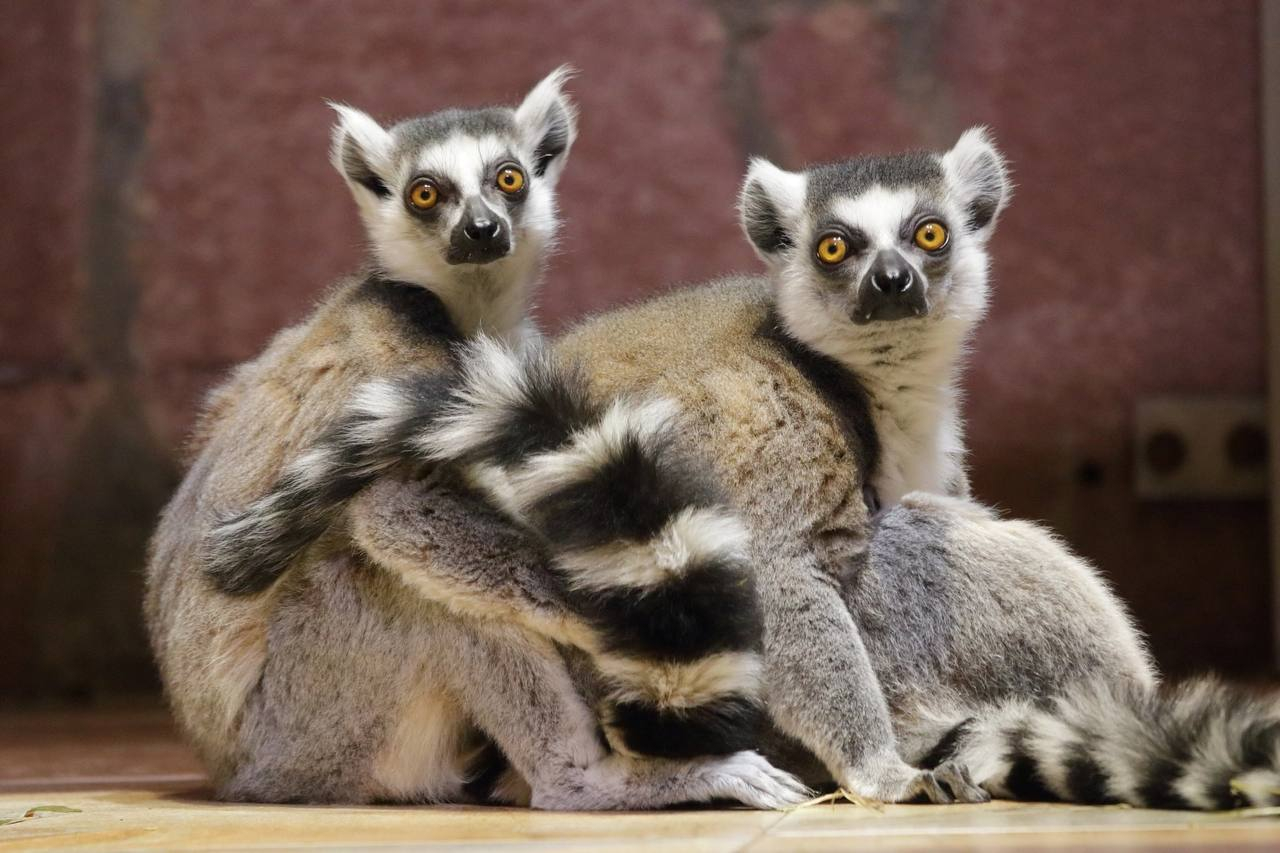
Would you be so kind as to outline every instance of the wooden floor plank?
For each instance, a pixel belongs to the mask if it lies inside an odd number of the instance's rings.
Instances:
[[[517,809],[473,807],[379,807],[279,806],[214,803],[203,790],[162,789],[156,790],[57,792],[28,792],[0,795],[0,816],[13,817],[38,804],[77,809],[76,813],[52,813],[0,828],[0,849],[45,850],[180,850],[351,847],[472,847],[478,849],[649,849],[662,846],[701,851],[737,851],[749,845],[782,817],[776,813],[741,810],[684,810],[659,813],[554,813]]]

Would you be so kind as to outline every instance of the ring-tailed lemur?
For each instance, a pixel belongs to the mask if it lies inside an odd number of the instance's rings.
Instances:
[[[284,470],[304,480],[319,461],[302,453],[329,427],[354,389],[370,379],[412,371],[439,372],[453,364],[453,344],[482,329],[519,347],[529,335],[525,313],[557,226],[554,189],[575,135],[575,110],[561,90],[567,73],[560,69],[538,84],[518,107],[443,111],[385,129],[361,112],[340,106],[332,159],[356,199],[370,242],[369,272],[338,287],[305,322],[279,334],[266,351],[213,393],[197,430],[192,467],[161,518],[150,552],[146,609],[150,635],[173,709],[225,799],[272,801],[467,800],[492,738],[516,773],[495,782],[498,796],[555,808],[652,807],[682,801],[730,798],[765,807],[797,801],[804,789],[751,752],[692,762],[640,761],[609,755],[598,740],[598,724],[574,684],[562,654],[544,634],[467,617],[422,597],[409,578],[370,569],[341,531],[332,531],[285,580],[224,571],[206,561],[203,540],[215,523],[259,499]],[[329,500],[344,497],[336,483],[324,493]]]
[[[1010,189],[1002,158],[983,134],[970,131],[945,155],[870,158],[796,174],[755,163],[742,195],[743,227],[768,262],[783,333],[794,339],[790,356],[811,388],[826,389],[826,413],[798,411],[798,391],[750,364],[759,355],[706,333],[724,321],[710,316],[728,293],[680,294],[585,324],[556,345],[560,358],[589,365],[592,391],[602,397],[659,392],[680,400],[698,447],[713,460],[748,523],[766,627],[766,691],[770,712],[781,730],[806,746],[841,784],[862,794],[892,800],[920,790],[929,778],[903,769],[882,724],[887,704],[909,759],[950,760],[996,794],[1194,808],[1280,802],[1280,701],[1274,696],[1242,702],[1240,691],[1203,681],[1157,690],[1152,664],[1123,607],[1088,566],[1034,525],[1001,521],[968,502],[917,495],[879,524],[869,562],[859,553],[863,530],[847,509],[858,504],[853,482],[840,483],[855,442],[800,441],[833,412],[844,414],[844,431],[862,442],[861,466],[882,502],[892,506],[905,490],[965,492],[955,376],[968,336],[987,305],[987,240]],[[947,713],[955,726],[925,754],[915,749]],[[864,389],[875,433],[866,431],[857,387]],[[975,797],[966,784],[948,775],[954,796]],[[870,591],[875,580],[894,593],[876,598]]]
[[[614,595],[599,623],[638,613],[669,640],[657,651],[680,664],[716,665],[700,683],[712,696],[751,696],[751,682],[724,674],[706,633],[673,630],[646,615],[671,601],[706,619],[717,610],[711,594],[691,595],[723,569],[691,549],[688,541],[742,541],[722,511],[694,518],[686,510],[712,503],[666,483],[681,485],[663,454],[710,458],[753,534],[750,546],[765,618],[765,678],[771,713],[847,785],[865,796],[897,801],[923,791],[941,799],[934,774],[909,767],[896,756],[887,712],[848,612],[831,584],[832,568],[860,555],[865,543],[864,479],[891,502],[909,488],[963,488],[954,384],[961,352],[987,301],[987,240],[1008,191],[1003,160],[983,132],[970,131],[947,153],[859,159],[792,174],[757,160],[741,194],[745,230],[770,267],[769,278],[729,280],[671,295],[585,323],[556,345],[558,361],[519,357],[482,344],[474,347],[451,405],[419,402],[415,380],[366,388],[349,419],[315,449],[314,483],[287,481],[237,519],[212,543],[235,572],[278,573],[297,548],[325,530],[339,508],[327,490],[350,494],[402,461],[463,461],[472,480],[513,516],[540,534],[574,593],[627,584],[631,600]],[[594,399],[617,400],[605,413],[567,411],[561,400],[580,396],[564,363],[579,363]],[[634,748],[647,734],[643,726],[613,740]],[[591,615],[594,600],[567,595],[574,612]],[[664,396],[686,414],[673,430]],[[437,585],[441,598],[466,591]],[[656,726],[645,747],[668,735]]]

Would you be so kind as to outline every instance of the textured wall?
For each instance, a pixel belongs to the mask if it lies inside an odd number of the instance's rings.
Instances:
[[[1015,166],[1020,191],[995,240],[997,296],[967,383],[976,483],[980,495],[1017,515],[1046,519],[1109,573],[1150,631],[1156,652],[1170,668],[1264,669],[1268,636],[1265,511],[1260,504],[1141,505],[1130,490],[1132,404],[1141,395],[1175,392],[1261,393],[1263,380],[1256,4],[1239,0],[1040,0],[824,2],[626,2],[335,0],[303,3],[44,0],[0,8],[0,148],[8,202],[0,212],[0,537],[0,694],[80,696],[152,683],[136,612],[145,535],[178,472],[178,450],[200,394],[232,364],[257,352],[275,329],[302,316],[329,279],[357,263],[361,237],[344,189],[327,164],[328,98],[349,101],[387,119],[459,103],[510,101],[562,60],[577,64],[583,131],[564,182],[565,241],[540,305],[549,328],[677,281],[757,268],[735,226],[731,206],[747,154],[766,153],[786,165],[912,146],[946,146],[969,123],[990,123]]]

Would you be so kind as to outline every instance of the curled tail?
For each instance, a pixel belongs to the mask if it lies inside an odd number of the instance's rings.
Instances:
[[[267,588],[338,516],[350,497],[383,473],[408,462],[456,465],[500,510],[544,540],[570,609],[591,630],[593,659],[605,683],[602,723],[613,746],[623,752],[672,757],[725,753],[753,747],[763,712],[760,700],[762,622],[747,561],[747,530],[727,505],[707,464],[679,449],[677,406],[666,400],[618,400],[604,407],[592,399],[581,373],[544,352],[520,356],[482,337],[462,352],[460,375],[370,384],[361,391],[348,414],[312,449],[290,466],[270,493],[215,529],[206,542],[206,573],[227,594],[247,594]]]
[[[967,768],[975,781],[995,796],[1024,800],[1103,804],[1123,803],[1146,808],[1211,810],[1280,805],[1280,703],[1210,679],[1198,679],[1171,687],[1150,689],[1134,685],[1089,683],[1058,697],[1037,702],[1014,701],[986,708],[951,724],[918,762],[929,768],[950,760]]]
[[[521,358],[483,340],[469,349],[460,386],[435,428],[418,436],[419,444],[432,458],[464,461],[470,479],[508,515],[536,533],[546,544],[572,610],[592,628],[599,647],[590,651],[606,684],[605,730],[616,749],[640,754],[676,757],[751,749],[762,714],[759,697],[761,620],[747,558],[748,532],[727,504],[707,464],[679,450],[677,407],[667,400],[617,400],[603,408],[592,402],[581,374],[546,355]]]

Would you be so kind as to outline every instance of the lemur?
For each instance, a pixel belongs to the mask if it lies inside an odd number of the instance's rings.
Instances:
[[[564,68],[543,79],[516,108],[450,109],[385,128],[357,109],[338,105],[331,159],[354,195],[370,243],[367,271],[338,285],[307,320],[278,334],[262,355],[238,368],[212,395],[197,428],[190,470],[163,514],[150,548],[145,609],[150,636],[173,709],[225,799],[264,801],[520,801],[547,808],[639,808],[724,797],[764,808],[795,802],[805,794],[799,783],[749,751],[681,762],[612,756],[599,741],[596,717],[575,686],[567,661],[545,633],[473,618],[424,597],[414,580],[430,567],[399,574],[372,567],[342,530],[331,531],[306,553],[289,577],[265,590],[255,578],[219,575],[203,544],[209,531],[265,494],[278,478],[301,483],[326,460],[306,452],[332,425],[347,398],[365,382],[410,371],[438,374],[455,363],[455,345],[482,330],[518,350],[535,337],[526,312],[557,228],[555,187],[576,134],[575,109],[563,91]],[[577,630],[560,607],[549,619],[565,634]],[[491,772],[495,749],[509,762],[509,773]],[[344,499],[341,485],[325,490],[327,499]]]
[[[608,419],[563,413],[560,448],[518,458],[493,452],[520,439],[522,411],[537,410],[556,368],[537,358],[525,364],[492,345],[476,344],[453,401],[378,450],[354,441],[334,451],[389,467],[396,458],[461,461],[493,504],[550,543],[554,573],[618,572],[643,589],[661,588],[669,568],[663,537],[617,527],[633,504],[653,508],[638,485],[618,478],[615,448],[631,443],[659,462],[669,446],[684,442],[712,458],[750,529],[766,619],[766,698],[777,728],[760,738],[779,762],[819,759],[809,782],[834,781],[869,797],[981,800],[990,792],[1007,796],[1202,808],[1276,801],[1278,708],[1205,681],[1161,692],[1149,655],[1124,608],[1091,568],[1034,524],[1001,520],[971,501],[913,493],[881,514],[863,551],[868,515],[859,488],[866,473],[887,502],[919,484],[964,491],[952,381],[957,354],[986,301],[986,240],[1009,191],[1002,160],[982,133],[970,132],[947,154],[859,160],[794,175],[757,162],[742,194],[744,228],[770,266],[772,291],[760,280],[734,280],[671,295],[583,324],[555,348],[565,388],[585,381],[591,395],[616,401]],[[502,587],[493,609],[533,609],[538,551],[529,540],[498,555],[478,542],[511,542],[512,531],[456,493],[442,499],[433,482],[406,485],[388,476],[357,498],[351,510],[354,537],[376,563],[451,568],[436,589],[464,595],[468,586]],[[387,428],[414,407],[411,386],[383,386],[355,406],[353,421]],[[680,429],[671,428],[671,411],[646,418],[620,394],[680,400]],[[887,422],[935,455],[927,465],[897,459]],[[904,420],[899,393],[925,418]],[[508,576],[498,558],[523,569]]]

